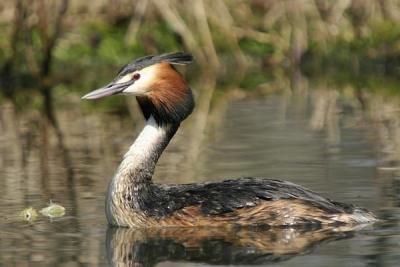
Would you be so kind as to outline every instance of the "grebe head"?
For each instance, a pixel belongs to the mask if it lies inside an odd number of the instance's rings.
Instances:
[[[173,123],[178,124],[186,118],[192,111],[194,107],[194,102],[191,90],[182,76],[173,66],[176,64],[181,65],[191,63],[192,57],[189,53],[178,52],[166,54],[149,56],[140,58],[125,66],[118,72],[117,76],[112,82],[105,86],[89,93],[82,97],[84,99],[96,99],[107,96],[118,94],[128,94],[136,96],[141,109],[146,119],[153,116],[158,124]]]

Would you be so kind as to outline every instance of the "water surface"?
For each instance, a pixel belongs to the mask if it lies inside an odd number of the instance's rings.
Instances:
[[[104,197],[107,184],[123,154],[144,124],[136,107],[133,103],[131,116],[106,114],[81,108],[79,103],[58,105],[57,113],[63,138],[61,144],[51,127],[46,126],[37,111],[17,112],[12,104],[5,102],[0,106],[0,266],[133,266],[180,266],[269,264],[276,266],[398,266],[400,259],[400,104],[399,96],[369,92],[361,94],[357,88],[332,86],[325,83],[301,80],[291,84],[264,84],[249,94],[236,89],[217,94],[215,88],[197,88],[197,110],[183,125],[160,160],[154,179],[159,182],[170,183],[196,182],[244,176],[258,176],[288,180],[308,187],[338,201],[353,203],[373,210],[383,219],[380,223],[355,231],[351,229],[217,229],[175,229],[151,231],[135,231],[127,229],[107,229],[104,211]],[[50,220],[40,215],[33,223],[21,221],[17,213],[30,205],[40,210],[51,200],[66,206],[66,216]]]

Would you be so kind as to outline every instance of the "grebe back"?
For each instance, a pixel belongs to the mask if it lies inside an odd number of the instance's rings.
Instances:
[[[83,99],[95,99],[116,94],[127,94],[134,95],[146,120],[146,125],[124,157],[109,185],[106,200],[106,213],[109,224],[117,226],[135,227],[200,226],[251,225],[285,226],[314,225],[357,224],[375,221],[376,217],[368,210],[351,205],[333,201],[301,186],[285,181],[261,178],[247,177],[219,182],[170,185],[152,183],[152,177],[157,161],[183,121],[190,115],[194,107],[194,102],[192,92],[181,74],[174,68],[173,64],[189,64],[192,60],[192,55],[179,52],[140,58],[122,68],[115,79],[109,84],[84,96]]]

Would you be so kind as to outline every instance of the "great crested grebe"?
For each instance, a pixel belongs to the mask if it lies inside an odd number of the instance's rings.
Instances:
[[[117,94],[128,94],[135,95],[141,110],[146,120],[146,125],[124,157],[115,175],[110,182],[106,199],[106,213],[109,225],[146,228],[155,227],[251,225],[288,226],[313,225],[354,224],[371,222],[377,219],[372,213],[365,209],[327,199],[308,189],[286,181],[248,177],[219,182],[170,185],[152,183],[152,177],[157,161],[182,122],[190,115],[194,107],[192,92],[185,80],[173,66],[175,64],[189,64],[193,57],[185,52],[174,53],[142,57],[123,67],[111,83],[82,97],[86,99],[94,99]]]

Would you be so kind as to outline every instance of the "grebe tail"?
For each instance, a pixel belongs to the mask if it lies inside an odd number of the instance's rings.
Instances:
[[[376,220],[375,215],[367,210],[348,204],[333,201],[301,186],[285,181],[251,177],[246,177],[218,182],[169,185],[152,183],[152,177],[157,161],[182,122],[190,115],[194,107],[193,93],[182,76],[175,68],[174,64],[189,64],[192,60],[192,55],[179,52],[140,58],[122,68],[111,83],[84,96],[83,99],[95,99],[116,94],[127,94],[134,95],[146,120],[146,125],[124,157],[109,185],[106,200],[106,213],[109,225],[146,228],[152,227],[254,225],[285,226],[352,224],[368,223]]]

